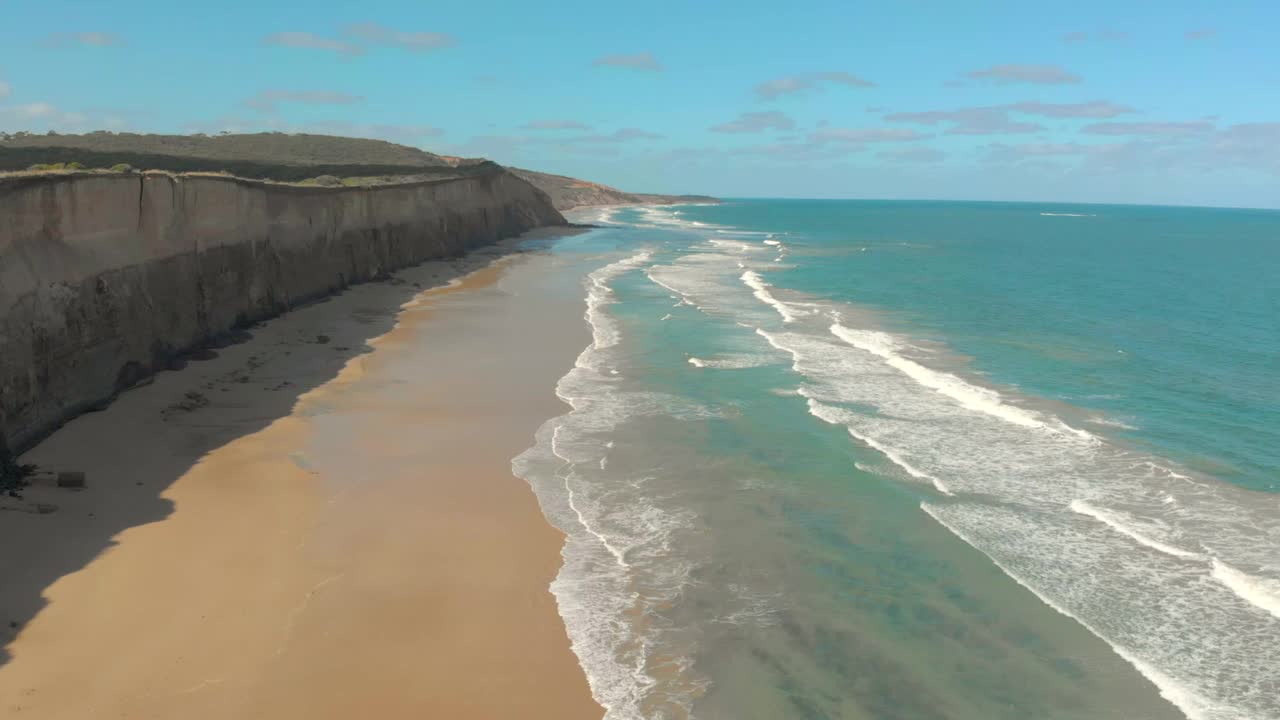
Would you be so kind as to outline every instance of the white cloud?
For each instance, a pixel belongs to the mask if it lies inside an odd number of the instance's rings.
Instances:
[[[776,111],[768,112],[749,112],[741,113],[737,119],[711,127],[711,132],[726,133],[757,133],[769,130],[790,130],[795,128],[795,122],[784,113]]]
[[[573,120],[557,119],[544,119],[542,120],[533,120],[523,126],[523,129],[536,130],[580,130],[584,131],[592,129],[589,125]]]
[[[1096,123],[1082,128],[1082,133],[1101,135],[1136,136],[1171,137],[1179,137],[1204,134],[1213,131],[1215,127],[1212,122],[1204,121],[1193,121],[1189,122],[1118,122]]]
[[[1058,66],[1052,65],[1004,64],[966,73],[965,77],[976,80],[988,80],[1001,84],[1022,83],[1055,85],[1060,84],[1074,84],[1082,82],[1082,78]]]
[[[264,39],[264,43],[271,46],[322,50],[350,56],[362,54],[366,51],[362,47],[336,39],[327,38],[308,32],[279,32],[268,36]]]
[[[832,142],[850,143],[905,142],[921,140],[931,137],[911,129],[901,128],[869,128],[863,129],[825,128],[809,134],[810,141],[815,143]]]
[[[944,152],[934,148],[922,147],[906,147],[881,151],[875,154],[878,158],[900,162],[923,163],[939,162],[949,156]]]
[[[635,128],[625,128],[606,135],[590,135],[571,138],[567,142],[580,143],[620,143],[635,140],[647,140],[662,139],[662,135]]]
[[[663,70],[663,67],[651,52],[643,52],[635,54],[616,54],[599,57],[592,62],[593,66],[616,67],[655,72]]]
[[[105,32],[71,32],[67,33],[56,33],[47,37],[41,42],[42,46],[49,48],[66,48],[79,46],[88,47],[117,47],[125,44],[122,38],[113,33]]]
[[[755,88],[755,92],[761,99],[772,100],[784,95],[797,93],[815,88],[824,83],[829,83],[858,88],[874,87],[875,84],[851,73],[839,71],[827,71],[787,76],[759,83]]]
[[[342,105],[350,105],[363,102],[364,97],[331,91],[301,91],[279,90],[264,90],[243,102],[244,106],[265,112],[274,112],[280,104],[286,103],[307,104]]]
[[[446,33],[414,31],[408,32],[395,30],[373,23],[358,23],[347,26],[344,30],[346,35],[364,43],[404,49],[416,52],[428,52],[456,45],[456,40]]]
[[[982,108],[964,108],[952,111],[934,111],[894,113],[885,116],[885,120],[892,122],[903,122],[929,125],[948,124],[952,125],[945,134],[964,135],[1010,134],[1037,132],[1046,129],[1040,124],[1013,120],[1009,118],[1007,110],[1002,107],[986,107]]]

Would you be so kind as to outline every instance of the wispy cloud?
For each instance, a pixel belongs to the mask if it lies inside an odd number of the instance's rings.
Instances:
[[[1216,160],[1280,175],[1280,122],[1257,122],[1240,124],[1228,127],[1217,133],[1210,143],[1210,150]]]
[[[242,105],[263,112],[274,112],[280,104],[288,103],[318,105],[353,105],[364,101],[363,97],[339,92],[327,91],[264,90],[245,100]]]
[[[771,100],[782,96],[801,92],[815,88],[823,84],[834,84],[858,88],[875,87],[874,83],[847,72],[839,71],[827,71],[786,76],[763,82],[755,86],[755,93],[762,99]]]
[[[726,133],[757,133],[769,130],[791,130],[795,128],[795,122],[784,113],[779,111],[770,111],[766,112],[742,112],[737,119],[710,127],[711,132]]]
[[[385,27],[374,23],[358,23],[344,27],[344,34],[364,44],[398,48],[416,52],[428,52],[456,45],[456,40],[448,34],[436,32],[411,31],[407,32]]]
[[[1007,110],[1001,107],[983,107],[944,111],[904,112],[886,115],[884,119],[890,122],[902,122],[929,125],[950,124],[945,134],[958,135],[1012,134],[1038,132],[1045,130],[1041,124],[1014,120],[1009,117]]]
[[[531,121],[523,126],[522,129],[535,130],[575,130],[586,131],[591,129],[591,126],[573,120],[553,119],[545,119]]]
[[[13,130],[24,130],[37,132],[51,130],[57,131],[82,132],[90,129],[90,119],[85,113],[68,111],[46,102],[32,102],[20,104],[0,106],[0,127]]]
[[[12,92],[12,88],[10,84],[4,81],[0,81],[0,100],[7,98]]]
[[[920,133],[912,129],[900,128],[872,128],[858,129],[836,128],[826,128],[809,133],[809,141],[816,143],[834,142],[849,143],[903,142],[922,140],[933,136]]]
[[[58,49],[74,47],[117,47],[125,44],[122,38],[113,33],[97,31],[99,32],[77,32],[55,33],[46,37],[41,43],[42,47]]]
[[[785,142],[741,147],[728,151],[729,155],[752,157],[771,162],[792,163],[811,165],[862,151],[864,146],[853,143],[845,143],[834,145],[809,142]]]
[[[1217,33],[1215,29],[1211,28],[1202,28],[1198,29],[1190,30],[1183,35],[1188,40],[1195,41],[1206,40],[1214,38]]]
[[[650,140],[661,139],[663,135],[635,128],[623,128],[612,133],[580,136],[568,139],[568,142],[581,143],[598,143],[602,144],[630,142],[636,140]]]
[[[1054,85],[1063,84],[1074,84],[1082,82],[1081,77],[1061,67],[1053,65],[1013,64],[1004,64],[966,73],[965,77],[974,80],[989,81],[1001,84],[1021,83]]]
[[[365,52],[363,47],[337,39],[328,38],[308,32],[279,32],[267,36],[264,40],[264,44],[272,46],[321,50],[349,56],[359,55]]]
[[[1024,101],[1002,105],[916,112],[902,112],[885,115],[885,121],[912,123],[934,126],[942,124],[950,125],[945,134],[960,135],[1016,134],[1044,131],[1045,127],[1039,123],[1011,118],[1011,113],[1061,119],[1106,119],[1137,112],[1133,107],[1101,100],[1076,103],[1046,103],[1038,101]]]
[[[1120,136],[1178,137],[1203,134],[1214,131],[1215,127],[1211,121],[1191,121],[1189,122],[1118,122],[1096,123],[1083,127],[1081,132],[1089,134]]]
[[[1058,104],[1035,101],[1024,101],[1003,106],[996,107],[1027,114],[1058,118],[1110,118],[1125,114],[1137,112],[1134,108],[1102,100],[1096,100],[1087,102]]]
[[[663,67],[650,51],[634,54],[615,54],[603,56],[595,59],[592,64],[598,67],[615,67],[646,71],[662,71]]]
[[[878,152],[876,156],[882,159],[900,162],[919,163],[930,163],[942,161],[948,156],[945,152],[933,148],[921,147],[907,147],[905,148],[895,148]]]
[[[1067,44],[1082,44],[1094,41],[1105,43],[1114,43],[1123,42],[1128,39],[1128,33],[1120,31],[1108,30],[1105,29],[1094,33],[1082,31],[1069,32],[1062,37],[1062,41]]]

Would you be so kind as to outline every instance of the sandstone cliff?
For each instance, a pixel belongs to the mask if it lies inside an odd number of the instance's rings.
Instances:
[[[667,195],[625,192],[608,186],[568,177],[514,168],[510,168],[512,172],[546,193],[559,211],[577,207],[630,204],[719,203],[718,199],[709,196],[691,195]]]
[[[101,403],[165,365],[176,355],[201,347],[227,333],[345,287],[424,260],[456,254],[540,226],[565,223],[546,195],[497,165],[486,164],[458,177],[372,187],[305,187],[206,175],[62,174],[0,177],[0,435],[15,452],[24,449],[74,415]]]

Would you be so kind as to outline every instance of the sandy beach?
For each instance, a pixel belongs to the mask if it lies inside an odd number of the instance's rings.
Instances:
[[[45,469],[86,471],[88,489],[31,488],[26,500],[58,505],[50,515],[0,511],[0,714],[23,718],[595,718],[600,716],[547,587],[559,567],[562,537],[544,520],[532,491],[509,468],[543,420],[564,410],[552,388],[588,340],[579,294],[548,284],[545,254],[519,253],[511,241],[458,260],[427,263],[255,327],[252,339],[124,394],[109,408],[74,420],[23,457]]]

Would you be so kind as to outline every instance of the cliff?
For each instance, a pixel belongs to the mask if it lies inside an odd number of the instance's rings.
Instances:
[[[509,168],[513,173],[529,182],[547,194],[558,211],[577,207],[628,204],[671,204],[694,203],[720,203],[718,199],[709,196],[691,195],[667,195],[625,192],[608,186],[568,177],[514,168]]]
[[[102,403],[180,356],[244,327],[340,289],[428,259],[448,256],[541,226],[565,223],[544,194],[500,167],[487,162],[461,174],[404,184],[367,187],[310,187],[206,175],[70,173],[0,177],[0,357],[0,436],[14,452],[23,450],[73,416]]]

